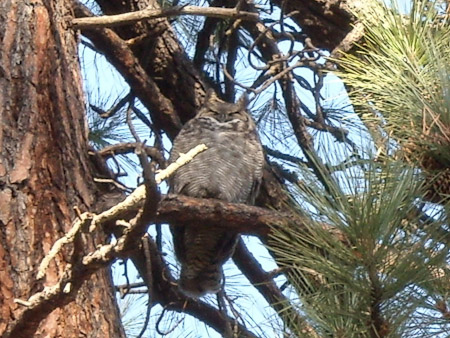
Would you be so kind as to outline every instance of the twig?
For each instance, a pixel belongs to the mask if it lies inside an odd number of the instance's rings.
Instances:
[[[28,307],[32,306],[32,303],[31,302],[20,299],[14,299],[14,301],[15,303],[23,306]]]
[[[121,190],[122,191],[128,191],[133,190],[119,182],[113,179],[109,178],[93,178],[94,182],[101,183],[106,183],[114,185],[116,188]]]
[[[140,146],[142,145],[142,143],[139,136],[136,131],[132,122],[131,112],[133,111],[134,101],[134,97],[132,101],[131,99],[129,102],[129,106],[126,112],[126,121],[129,129],[132,135],[136,141],[139,145],[136,149]]]
[[[128,290],[125,295],[125,293],[121,294],[121,298],[123,298],[128,295],[136,294],[140,294],[141,295],[146,294],[148,295],[149,290],[147,289],[139,289],[137,290]]]
[[[116,291],[121,293],[124,291],[120,291],[126,289],[131,289],[135,288],[142,287],[146,286],[146,283],[142,282],[138,282],[134,283],[128,283],[120,285],[115,286]]]
[[[122,300],[126,295],[127,295],[130,290],[130,283],[128,273],[128,269],[127,260],[125,259],[119,264],[122,265],[124,269],[123,276],[125,277],[126,281],[125,287],[119,290],[121,295]],[[117,226],[117,223],[116,224]]]
[[[166,331],[162,331],[160,328],[160,324],[162,320],[167,309],[168,308],[164,307],[156,322],[155,327],[156,330],[158,334],[162,336],[162,337],[167,336],[172,332],[181,324],[184,319],[182,318],[175,323],[175,325],[171,328]]]
[[[81,217],[75,221],[73,226],[65,236],[57,240],[54,244],[49,252],[44,258],[40,264],[36,278],[40,279],[44,277],[51,260],[54,258],[64,245],[68,243],[73,242],[76,236],[80,231],[84,227],[93,219],[93,214],[85,213],[79,216]]]
[[[153,278],[152,275],[151,257],[149,241],[149,235],[147,234],[142,237],[141,240],[147,266],[146,272],[147,274],[147,288],[148,300],[145,319],[144,324],[140,332],[136,338],[141,338],[144,334],[148,326],[152,305]]]
[[[277,150],[271,149],[271,148],[267,146],[263,146],[264,149],[267,154],[274,157],[282,160],[291,162],[298,165],[299,164],[306,164],[306,161],[305,161],[298,157],[283,153]]]
[[[158,9],[148,8],[138,11],[123,14],[85,18],[76,18],[72,20],[72,25],[76,28],[81,28],[85,29],[90,28],[109,27],[128,24],[144,20],[183,15],[205,16],[224,19],[228,19],[232,18],[253,21],[258,20],[259,16],[257,13],[253,13],[241,11],[234,8],[208,7],[189,6],[178,6],[168,9]]]
[[[233,322],[233,328],[232,333],[233,333],[232,337],[238,337],[238,324],[240,318],[241,322],[245,322],[244,321],[241,315],[236,309],[233,303],[233,300],[224,292],[223,291],[223,296],[229,306],[229,308],[235,319]]]
[[[117,104],[105,111],[97,107],[92,104],[90,104],[91,109],[99,114],[99,116],[106,119],[107,118],[114,116],[126,103],[131,101],[133,97],[131,93],[128,93],[128,94],[119,100]]]
[[[216,295],[218,307],[219,311],[221,312],[225,319],[226,316],[227,318],[227,305],[225,301],[226,294],[225,293],[224,289],[222,288]],[[223,334],[224,337],[236,337],[236,335],[233,335],[232,324],[232,320],[230,320],[226,322],[225,331]]]

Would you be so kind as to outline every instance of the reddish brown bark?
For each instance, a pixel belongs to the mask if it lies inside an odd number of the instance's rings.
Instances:
[[[180,195],[169,195],[160,202],[158,212],[157,221],[161,223],[182,224],[193,224],[195,221],[195,226],[205,226],[212,224],[218,227],[225,227],[243,234],[266,236],[269,234],[271,226],[279,228],[286,228],[294,224],[300,228],[304,227],[304,221],[299,217],[295,217],[294,213],[281,213],[268,209],[240,204],[227,203],[219,200],[209,200],[193,198]]]
[[[88,210],[94,205],[96,192],[87,158],[87,131],[77,53],[76,36],[67,26],[65,18],[71,14],[71,9],[68,1],[33,0],[5,0],[0,3],[0,102],[1,110],[0,149],[0,337],[20,317],[23,307],[14,302],[16,298],[26,300],[45,285],[53,285],[58,279],[66,264],[70,251],[66,250],[51,265],[44,282],[37,282],[35,277],[38,265],[53,243],[69,229],[74,216],[73,207],[77,206],[82,210]],[[109,272],[100,270],[82,286],[74,301],[69,297],[62,297],[56,303],[43,307],[37,315],[21,323],[19,337],[78,337],[84,335],[94,337],[117,337],[124,336],[114,299]],[[97,234],[85,237],[83,245],[87,249],[92,248],[104,235]]]
[[[27,299],[32,293],[41,289],[42,285],[34,281],[37,266],[54,241],[67,231],[73,218],[72,206],[77,206],[84,210],[90,210],[96,198],[90,170],[87,160],[85,122],[74,35],[65,19],[72,14],[68,3],[45,0],[27,1],[5,0],[0,5],[0,35],[2,42],[0,49],[0,103],[3,110],[0,137],[1,154],[0,165],[0,335],[21,312],[21,308],[14,302],[14,298]],[[99,48],[103,42],[109,49],[108,57],[119,68],[120,61],[129,70],[127,80],[150,111],[156,125],[173,137],[180,126],[173,117],[174,111],[183,123],[193,116],[201,103],[206,85],[199,71],[194,68],[183,51],[166,19],[158,19],[115,30],[128,44],[106,29],[95,42]],[[71,299],[62,296],[54,306],[59,308],[48,315],[52,308],[46,305],[38,316],[23,323],[23,336],[32,336],[41,319],[47,317],[40,325],[37,336],[122,336],[107,272],[96,273],[81,289],[75,301],[62,308]],[[109,14],[134,10],[147,5],[158,5],[153,1],[98,1],[104,11]],[[260,205],[280,204],[283,199],[275,177],[266,174]],[[65,251],[65,256],[59,256],[47,275],[46,286],[56,282],[70,254]],[[104,237],[98,233],[96,242],[92,239],[84,243],[87,249],[91,248]]]

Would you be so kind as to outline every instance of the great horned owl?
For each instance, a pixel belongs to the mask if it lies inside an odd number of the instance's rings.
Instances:
[[[211,198],[223,200],[228,202],[253,204],[261,182],[264,159],[262,147],[253,121],[247,110],[247,99],[245,95],[235,104],[227,103],[219,99],[213,91],[208,91],[205,102],[196,117],[187,122],[174,141],[169,162],[175,161],[181,153],[185,153],[199,144],[204,144],[209,148],[198,155],[189,163],[179,168],[170,179],[170,192],[200,198]],[[239,234],[219,228],[212,224],[207,227],[171,226],[176,257],[181,264],[179,287],[186,295],[196,298],[208,293],[215,293],[220,290],[223,276],[222,266],[233,254]]]

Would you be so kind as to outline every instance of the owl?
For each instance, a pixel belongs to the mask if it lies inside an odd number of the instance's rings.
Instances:
[[[253,204],[257,194],[262,177],[264,158],[262,148],[253,119],[247,111],[247,96],[245,95],[235,104],[225,102],[219,99],[213,91],[208,91],[204,104],[195,117],[187,122],[174,141],[169,162],[175,161],[181,153],[185,153],[199,144],[205,144],[208,149],[195,157],[192,161],[178,169],[169,181],[170,192],[198,198],[212,198],[234,203]],[[197,298],[209,293],[216,293],[221,289],[223,278],[222,266],[233,254],[239,234],[210,224],[204,227],[174,226],[170,228],[173,237],[175,254],[181,265],[179,287],[183,293],[193,298]]]

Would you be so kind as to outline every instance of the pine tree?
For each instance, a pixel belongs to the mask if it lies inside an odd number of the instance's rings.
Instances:
[[[0,335],[7,337],[55,336],[76,337],[122,336],[329,337],[445,337],[449,329],[449,270],[447,206],[448,189],[448,82],[449,34],[446,2],[410,0],[411,10],[404,10],[393,2],[387,7],[376,2],[305,0],[175,2],[147,0],[44,1],[36,2],[7,0],[0,3],[0,101],[2,105],[0,137]],[[213,88],[224,100],[233,101],[245,90],[252,100],[251,108],[267,155],[264,179],[256,207],[161,194],[170,142],[201,106],[208,88]],[[244,235],[227,267],[224,292],[199,299],[188,298],[177,289],[178,266],[173,256],[167,222],[208,221]],[[112,293],[123,310],[120,324]],[[80,80],[80,68],[83,73],[85,104]]]

